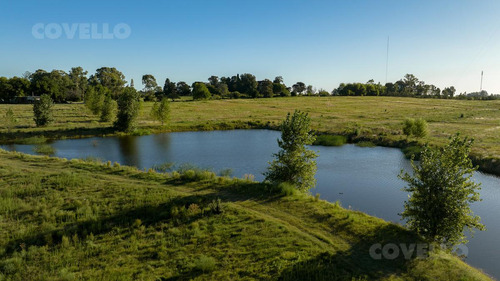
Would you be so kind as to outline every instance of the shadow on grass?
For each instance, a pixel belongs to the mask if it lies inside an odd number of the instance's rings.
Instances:
[[[349,250],[332,253],[323,253],[310,260],[297,263],[291,267],[284,270],[278,279],[283,281],[292,280],[312,281],[351,280],[376,280],[393,275],[398,275],[407,271],[412,259],[416,258],[416,252],[407,260],[401,252],[395,259],[388,259],[383,256],[372,256],[369,249],[376,244],[386,245],[390,243],[398,245],[402,243],[406,245],[414,244],[422,242],[418,237],[410,232],[403,230],[396,225],[389,224],[378,228],[368,237],[364,237],[352,244]],[[380,254],[382,250],[377,250],[376,253]]]
[[[210,194],[186,196],[184,197],[175,197],[165,203],[154,206],[147,205],[142,207],[129,209],[118,212],[114,215],[100,219],[71,223],[52,231],[48,231],[25,237],[11,241],[5,246],[7,256],[14,252],[30,246],[43,246],[47,245],[51,247],[56,246],[60,244],[63,236],[70,237],[76,234],[80,238],[85,239],[89,234],[98,235],[107,233],[118,227],[133,227],[137,220],[140,220],[141,225],[148,226],[164,221],[173,221],[174,225],[188,224],[204,217],[210,216],[216,214],[206,208],[211,201],[217,198],[216,194]],[[187,210],[191,204],[197,204],[203,211],[197,213],[192,215],[188,214]],[[186,210],[184,212],[178,210]]]

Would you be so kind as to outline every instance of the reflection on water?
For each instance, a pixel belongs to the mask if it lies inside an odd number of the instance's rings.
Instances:
[[[138,138],[134,136],[124,136],[118,138],[118,146],[123,157],[122,163],[120,164],[131,166],[142,167],[140,155],[140,148],[138,145]]]
[[[119,162],[120,164],[136,166],[141,169],[168,162],[181,163],[190,163],[203,168],[212,168],[215,172],[225,169],[232,169],[234,176],[241,177],[245,174],[254,174],[257,181],[263,179],[262,174],[266,169],[273,153],[279,150],[276,141],[280,136],[279,132],[266,130],[237,130],[233,131],[189,132],[159,134],[155,135],[61,140],[52,143],[58,157],[75,158],[97,157],[105,161]],[[358,147],[354,145],[345,145],[341,147],[312,147],[320,155],[318,159],[317,186],[311,193],[320,193],[322,198],[333,202],[339,200],[344,207],[350,207],[398,223],[403,223],[398,215],[403,209],[403,203],[407,198],[407,193],[401,190],[406,184],[397,178],[402,169],[407,170],[412,168],[399,149],[379,147]],[[468,262],[475,266],[482,268],[490,274],[500,278],[500,268],[498,264],[500,257],[500,244],[497,240],[500,234],[500,178],[477,173],[473,179],[482,183],[481,196],[484,200],[473,205],[473,211],[481,217],[488,230],[483,232],[477,232],[467,245],[469,249]],[[33,145],[8,145],[1,148],[33,154]]]

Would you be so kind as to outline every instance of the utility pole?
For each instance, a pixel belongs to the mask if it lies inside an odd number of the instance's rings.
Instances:
[[[388,73],[388,69],[389,53],[389,35],[387,38],[387,46],[386,61],[386,73],[385,82],[387,85]]]

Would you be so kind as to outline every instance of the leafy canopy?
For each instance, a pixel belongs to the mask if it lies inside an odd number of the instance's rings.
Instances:
[[[296,110],[292,116],[289,112],[281,127],[281,140],[278,140],[278,144],[281,149],[278,153],[274,154],[275,160],[269,163],[270,166],[265,174],[267,180],[275,184],[283,183],[284,182],[295,185],[300,190],[305,191],[315,186],[316,181],[314,177],[317,169],[315,159],[318,155],[305,146],[310,145],[315,141],[315,137],[311,132],[310,126],[311,120],[307,114]]]
[[[474,140],[467,138],[462,139],[458,134],[451,138],[450,143],[442,148],[431,148],[427,145],[421,155],[421,160],[417,166],[412,159],[413,174],[401,172],[400,178],[409,184],[403,189],[409,193],[409,199],[405,203],[402,217],[407,220],[408,227],[430,241],[441,243],[451,246],[466,242],[464,232],[465,227],[471,231],[475,228],[484,231],[484,227],[480,222],[480,217],[474,215],[470,207],[471,203],[481,200],[478,191],[481,187],[470,179],[477,168],[473,166],[469,154]]]
[[[35,122],[37,127],[45,126],[52,122],[53,120],[52,112],[53,102],[49,95],[42,95],[39,100],[36,100],[33,105],[34,119]]]

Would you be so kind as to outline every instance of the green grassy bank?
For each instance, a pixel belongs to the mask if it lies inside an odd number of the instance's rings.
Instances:
[[[32,156],[0,150],[0,280],[267,280],[490,280],[487,276],[448,253],[434,252],[427,258],[405,259],[401,256],[393,260],[370,258],[369,249],[374,243],[419,243],[421,239],[400,226],[303,194],[283,196],[271,191],[264,185],[250,181],[216,177],[210,172],[188,171],[182,174],[177,173],[159,174],[152,171],[147,172],[115,164]]]

